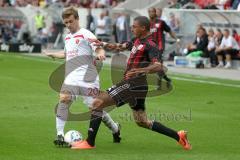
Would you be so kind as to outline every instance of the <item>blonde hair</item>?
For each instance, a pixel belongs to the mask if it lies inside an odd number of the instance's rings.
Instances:
[[[67,9],[63,11],[62,16],[63,19],[70,17],[72,15],[73,15],[75,19],[79,19],[78,11],[73,7],[69,7],[71,8],[67,8]]]

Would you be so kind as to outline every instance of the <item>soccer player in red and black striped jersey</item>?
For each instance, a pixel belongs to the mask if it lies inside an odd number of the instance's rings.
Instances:
[[[172,38],[176,39],[177,41],[178,42],[179,42],[179,38],[178,40],[175,34],[171,29],[166,23],[165,21],[158,18],[156,13],[156,9],[152,7],[148,9],[149,19],[150,17],[150,32],[152,33],[152,37],[153,39],[156,43],[158,47],[158,48],[161,52],[161,54],[163,54],[165,47],[165,37],[164,32],[168,32]],[[167,77],[167,75],[162,73],[158,73],[160,80],[158,83],[158,89],[161,89],[161,77],[165,79],[167,82],[171,83],[171,79]],[[161,55],[160,56],[161,58]]]
[[[167,24],[165,21],[158,18],[156,13],[156,9],[152,7],[148,9],[148,12],[150,20],[150,31],[152,34],[153,39],[156,43],[160,51],[161,50],[163,52],[165,48],[165,43],[164,32],[165,32],[169,33],[171,37],[178,41],[179,41],[175,34]]]
[[[108,106],[115,105],[118,107],[124,104],[128,103],[132,110],[135,122],[141,127],[154,131],[172,138],[179,142],[182,147],[187,150],[191,149],[191,145],[188,143],[186,132],[182,130],[177,132],[169,128],[154,120],[147,119],[147,114],[145,110],[145,100],[148,90],[148,86],[146,76],[147,74],[156,73],[164,69],[159,58],[160,52],[155,43],[152,41],[150,31],[150,23],[147,17],[143,16],[138,16],[140,17],[135,18],[133,23],[132,30],[133,34],[135,35],[135,39],[131,42],[124,43],[121,47],[123,49],[127,49],[131,51],[130,58],[128,59],[127,68],[125,72],[123,80],[113,86],[105,92],[101,92],[99,96],[94,100],[93,105],[93,110],[99,111]],[[96,136],[96,135],[92,136],[88,136],[87,140],[81,142],[77,142],[72,144],[72,149],[84,149],[93,148]],[[98,125],[97,124],[90,127],[97,133]],[[116,45],[108,45],[108,47],[113,49],[117,47]]]

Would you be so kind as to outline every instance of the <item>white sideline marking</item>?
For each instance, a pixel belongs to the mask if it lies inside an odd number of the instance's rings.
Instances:
[[[186,78],[174,76],[170,76],[172,79],[186,81],[200,83],[205,84],[209,84],[228,87],[240,88],[240,85],[236,84],[230,84],[218,82],[210,81],[195,79]],[[65,62],[55,61],[50,61],[47,59],[38,59],[34,57],[28,56],[22,57],[18,56],[18,58],[21,58],[33,60],[45,62],[55,63],[57,64],[61,64]],[[108,68],[104,68],[104,70],[110,70],[110,67],[106,67]]]
[[[229,87],[240,88],[240,85],[234,84],[230,84],[218,82],[210,81],[201,80],[193,79],[185,78],[173,76],[171,76],[172,79],[186,81],[199,83],[206,84],[211,84],[216,85]]]

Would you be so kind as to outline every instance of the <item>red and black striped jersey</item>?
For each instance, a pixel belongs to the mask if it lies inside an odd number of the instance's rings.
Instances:
[[[152,35],[153,40],[155,41],[157,45],[160,50],[164,50],[164,42],[165,44],[164,35],[164,31],[166,32],[170,32],[171,30],[169,26],[167,25],[165,21],[158,19],[154,20],[156,21],[151,21],[150,24],[150,31]]]
[[[127,42],[128,49],[132,52],[131,53],[127,63],[127,67],[125,73],[126,75],[126,72],[132,69],[139,68],[147,67],[148,66],[152,63],[156,62],[160,62],[161,51],[158,49],[155,43],[152,39],[151,35],[143,39],[136,38],[131,41],[132,42]]]

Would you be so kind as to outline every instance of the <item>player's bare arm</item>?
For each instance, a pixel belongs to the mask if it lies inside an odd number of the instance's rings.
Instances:
[[[49,57],[54,58],[62,59],[65,58],[65,52],[64,51],[54,52],[42,51],[42,53]]]
[[[122,51],[127,50],[127,43],[121,43],[123,44],[117,43],[113,44],[115,43],[110,44],[112,43],[106,43],[104,46],[104,48],[111,50],[113,50]]]
[[[103,47],[104,49],[111,50],[123,51],[127,49],[127,43],[121,43],[123,44],[117,43],[109,43],[100,41],[96,39],[89,39],[90,42],[94,43],[95,46]]]
[[[148,66],[148,67],[133,69],[129,71],[126,73],[126,77],[129,78],[134,77],[140,74],[149,74],[156,73],[162,70],[163,70],[163,66],[162,63],[158,62],[154,62],[154,63]]]
[[[175,39],[177,43],[178,42],[179,44],[180,40],[179,37],[178,39],[175,32],[171,31],[169,33],[171,37]]]

